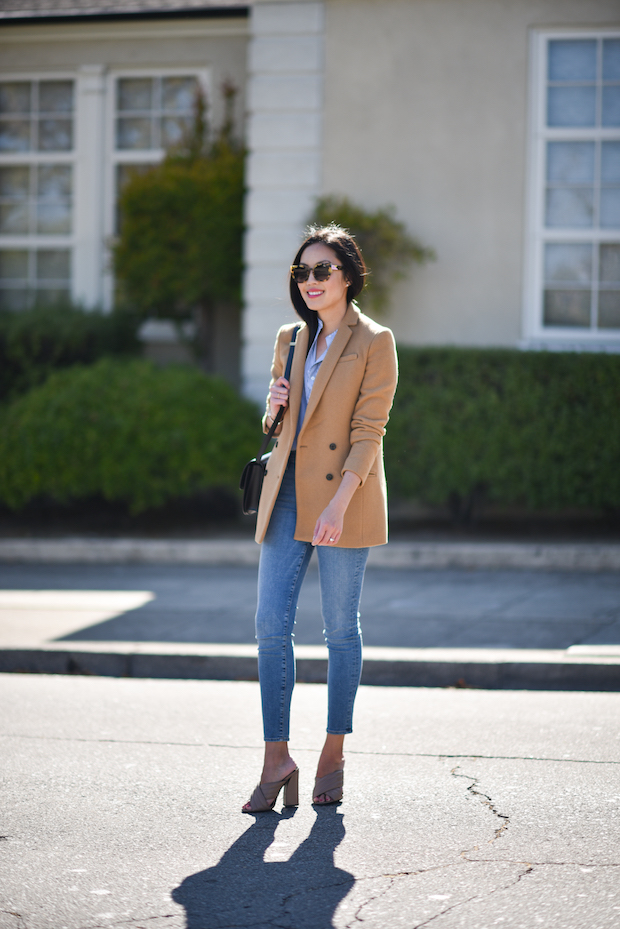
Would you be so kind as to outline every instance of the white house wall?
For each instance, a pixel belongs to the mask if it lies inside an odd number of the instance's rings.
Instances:
[[[390,321],[400,343],[434,344],[517,345],[522,335],[523,250],[526,185],[528,62],[528,34],[533,28],[614,26],[620,22],[618,0],[379,0],[327,0],[325,31],[325,87],[322,192],[344,194],[372,209],[392,202],[411,232],[436,249],[438,261],[421,269],[415,267],[409,279],[396,287]]]

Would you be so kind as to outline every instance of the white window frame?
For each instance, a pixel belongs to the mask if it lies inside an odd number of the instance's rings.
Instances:
[[[212,103],[211,88],[211,68],[189,64],[182,67],[147,67],[114,69],[107,74],[106,140],[105,152],[104,195],[104,236],[106,242],[113,243],[117,232],[116,222],[117,193],[116,188],[117,166],[124,164],[156,164],[162,161],[165,155],[165,149],[117,149],[115,144],[116,134],[116,105],[118,81],[125,78],[157,78],[191,76],[196,77],[200,86],[205,94],[208,103]],[[104,280],[104,304],[108,309],[112,307],[114,300],[114,280],[111,260],[106,263],[106,272]]]
[[[72,171],[71,233],[50,235],[34,233],[11,235],[0,234],[0,249],[4,250],[17,249],[29,252],[48,249],[57,250],[68,250],[70,254],[70,291],[73,298],[74,291],[77,197],[78,134],[77,129],[78,107],[78,77],[75,71],[55,71],[0,72],[1,83],[11,82],[72,81],[74,86],[73,131],[73,145],[71,150],[52,152],[33,150],[21,152],[0,152],[0,166],[4,167],[46,164],[71,164]]]
[[[620,140],[620,127],[606,128],[551,128],[546,125],[547,50],[550,40],[620,38],[620,28],[591,30],[577,29],[533,30],[530,37],[529,126],[524,257],[523,347],[539,348],[620,351],[620,331],[557,326],[547,327],[543,326],[544,243],[548,240],[558,242],[620,243],[620,230],[584,229],[576,230],[550,229],[545,226],[546,146],[547,141],[595,141]]]

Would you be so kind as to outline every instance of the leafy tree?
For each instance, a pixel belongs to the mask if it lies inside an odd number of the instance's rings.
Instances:
[[[348,198],[329,195],[317,200],[310,224],[326,225],[334,222],[349,230],[355,237],[363,253],[369,272],[365,289],[365,302],[373,314],[380,315],[388,308],[390,287],[395,280],[404,278],[411,263],[423,264],[436,258],[434,250],[425,246],[409,235],[404,224],[395,218],[395,208],[391,206],[371,212],[351,202]]]
[[[121,301],[145,318],[153,317],[171,319],[180,333],[183,320],[194,319],[197,325],[197,350],[207,371],[216,371],[214,325],[219,312],[239,313],[241,295],[244,165],[244,149],[234,136],[233,113],[236,89],[228,83],[223,87],[225,115],[223,124],[213,136],[208,127],[206,100],[201,92],[197,94],[193,127],[181,145],[169,151],[162,163],[145,172],[132,175],[121,193],[119,206],[122,219],[119,239],[113,250],[114,268],[119,285]]]

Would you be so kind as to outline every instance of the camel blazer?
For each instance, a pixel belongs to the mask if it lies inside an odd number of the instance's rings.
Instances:
[[[311,543],[317,518],[335,495],[346,469],[359,475],[361,484],[354,494],[345,515],[343,531],[337,547],[354,548],[380,545],[387,543],[387,502],[383,455],[383,438],[397,383],[397,357],[392,331],[365,317],[352,302],[323,360],[313,386],[303,424],[298,438],[295,469],[297,512],[295,539]],[[263,542],[295,436],[302,394],[309,333],[307,326],[302,324],[297,337],[290,380],[289,406],[279,428],[277,443],[272,453],[263,485],[257,519],[256,542]],[[295,323],[281,327],[277,335],[272,366],[272,383],[283,374]],[[269,406],[267,399],[267,412],[263,420],[264,430]]]

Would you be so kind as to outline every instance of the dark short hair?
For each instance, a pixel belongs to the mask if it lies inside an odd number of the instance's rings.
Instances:
[[[333,223],[326,226],[315,225],[308,227],[306,235],[291,264],[298,265],[305,248],[317,243],[323,243],[333,250],[342,266],[344,278],[348,282],[347,295],[348,304],[359,295],[364,286],[367,269],[359,248],[353,237],[347,230]],[[289,285],[291,301],[297,313],[308,326],[310,331],[309,348],[312,344],[318,327],[318,316],[316,311],[309,308],[303,299],[298,286],[291,276]]]

